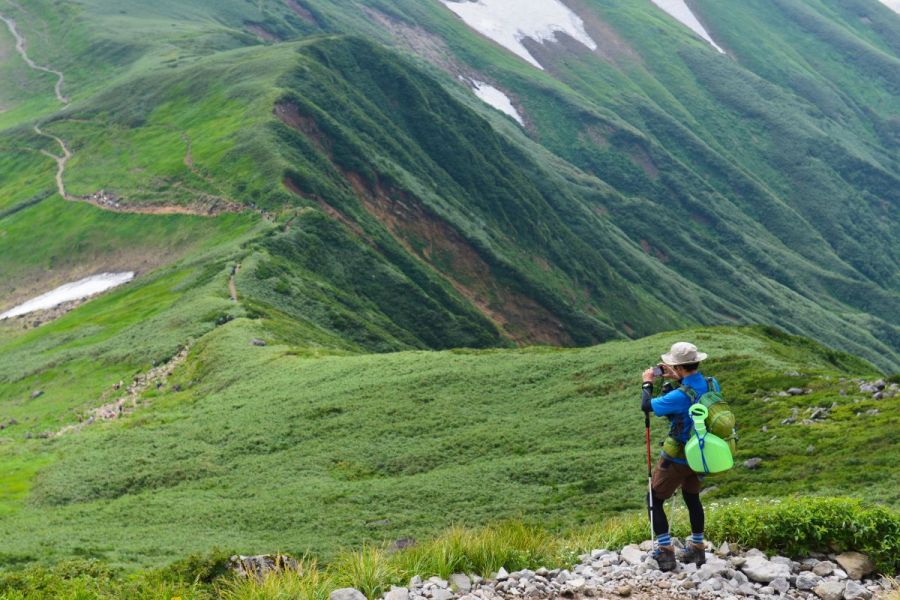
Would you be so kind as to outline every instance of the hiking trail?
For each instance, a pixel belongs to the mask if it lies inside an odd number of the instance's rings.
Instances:
[[[181,364],[186,360],[192,344],[187,344],[175,355],[165,363],[152,367],[149,371],[135,375],[131,383],[127,385],[122,380],[101,396],[101,406],[89,410],[77,424],[68,425],[55,432],[48,432],[37,436],[46,438],[59,436],[78,431],[89,425],[99,421],[110,421],[129,415],[141,406],[141,396],[154,385],[158,390],[167,385],[168,379]],[[109,400],[110,396],[117,392],[121,393],[119,397],[114,400]],[[143,404],[147,403],[146,399]]]
[[[54,140],[62,149],[62,157],[42,149],[41,153],[55,161],[57,165],[55,179],[58,193],[65,200],[75,202],[85,202],[103,210],[122,213],[158,215],[178,214],[200,216],[216,216],[220,214],[242,212],[245,208],[238,203],[219,197],[209,197],[200,206],[166,205],[134,206],[120,203],[118,197],[103,190],[83,196],[70,195],[66,191],[64,183],[65,169],[69,160],[73,155],[64,140],[41,129],[41,122],[36,122],[33,127],[36,134]],[[5,24],[15,39],[17,52],[31,69],[53,74],[58,77],[54,89],[57,100],[63,104],[63,110],[69,107],[71,103],[70,98],[62,94],[62,87],[65,81],[63,72],[36,63],[28,56],[26,39],[18,30],[15,19],[0,14],[0,18]],[[194,166],[190,156],[190,141],[184,164],[193,172],[199,175],[199,171]]]
[[[241,266],[239,262],[233,266],[229,280],[228,285],[230,293],[231,298],[233,302],[238,302],[238,296],[235,281],[235,277]]]
[[[16,49],[26,63],[31,69],[46,72],[57,76],[57,81],[54,87],[54,91],[57,99],[66,107],[70,104],[70,99],[62,94],[62,87],[64,83],[64,74],[52,68],[38,65],[28,56],[26,48],[26,40],[20,33],[17,28],[15,20],[0,14],[0,20],[4,21],[16,41]]]
[[[71,158],[72,154],[63,140],[60,138],[51,134],[45,133],[41,130],[38,124],[34,124],[34,130],[38,135],[55,140],[61,148],[64,154],[61,157],[42,149],[41,153],[53,159],[57,164],[57,171],[55,178],[59,195],[66,200],[74,200],[68,195],[65,190],[63,177],[67,161]]]

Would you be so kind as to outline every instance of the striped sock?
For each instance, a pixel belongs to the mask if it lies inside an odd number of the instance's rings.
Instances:
[[[704,544],[704,536],[703,531],[699,533],[692,533],[691,538],[691,542],[696,545],[700,545]]]
[[[661,534],[657,536],[657,546],[671,546],[672,544],[670,533],[664,533],[666,534]]]

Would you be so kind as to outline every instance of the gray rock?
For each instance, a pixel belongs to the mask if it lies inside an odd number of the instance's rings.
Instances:
[[[631,586],[627,585],[623,585],[618,587],[617,587],[615,593],[621,597],[627,597],[631,596],[632,592]]]
[[[844,583],[839,581],[831,581],[823,580],[813,590],[816,595],[823,600],[842,600],[845,587]]]
[[[414,575],[410,580],[408,588],[417,588],[421,586],[422,586],[423,582],[422,577],[418,575]]]
[[[501,567],[494,578],[498,581],[504,581],[509,578],[509,574],[505,568]],[[564,579],[561,581],[563,582],[566,580]]]
[[[821,581],[822,578],[812,572],[802,572],[796,579],[795,587],[799,590],[808,591],[813,590]]]
[[[251,345],[258,347],[264,347],[268,344],[264,340],[257,338],[255,338],[251,340]]]
[[[759,588],[758,593],[762,596],[770,596],[774,594],[775,593],[773,589],[772,588],[768,586],[764,586],[764,587]]]
[[[833,575],[833,577],[837,578],[839,580],[844,580],[848,578],[848,574],[842,569],[838,568],[835,568]]]
[[[748,469],[757,469],[763,461],[761,457],[755,457],[743,462],[743,466]]]
[[[859,385],[859,391],[862,393],[874,393],[879,391],[877,387],[871,384],[864,383]]]
[[[738,582],[736,584],[741,585],[749,582],[748,577],[744,573],[740,571],[736,571],[733,576],[733,579]]]
[[[428,579],[427,582],[432,584],[440,588],[449,589],[449,582],[439,577],[434,576]]]
[[[38,398],[44,394],[45,393],[41,390],[34,390],[30,395],[30,399],[33,400]]]
[[[341,588],[331,592],[329,596],[329,600],[367,600],[364,594],[354,588]]]
[[[791,587],[787,579],[782,577],[777,577],[769,583],[769,587],[781,594],[785,594]]]
[[[723,588],[723,584],[720,580],[716,578],[712,578],[707,580],[700,584],[698,588],[701,592],[713,592],[721,590]]]
[[[885,381],[881,379],[877,380],[873,384],[876,389],[880,391],[885,389],[886,385]]]
[[[450,575],[449,582],[451,590],[464,594],[469,592],[472,588],[472,584],[471,580],[467,575],[459,573]]]
[[[651,540],[645,540],[639,544],[639,549],[645,552],[651,552],[654,548],[654,542]]]
[[[871,559],[867,555],[857,552],[844,552],[836,557],[836,561],[852,580],[860,580],[866,575],[874,571],[874,565]]]
[[[786,579],[791,575],[789,566],[783,564],[773,563],[768,560],[763,556],[748,556],[745,564],[741,568],[750,580],[762,583],[769,583],[778,577]]]
[[[451,600],[455,596],[453,592],[449,589],[437,587],[432,590],[430,596],[432,600]],[[335,600],[334,598],[329,600]]]
[[[790,568],[792,567],[792,563],[791,559],[781,556],[775,556],[770,559],[770,562],[778,564],[784,564]]]
[[[731,549],[727,541],[721,544],[717,550],[716,548],[715,554],[721,558],[725,558],[731,554]]]
[[[624,547],[620,553],[621,559],[633,566],[640,565],[646,553],[641,551],[637,545],[632,544]]]
[[[813,570],[812,568],[813,573],[821,577],[829,576],[833,573],[836,565],[829,561],[821,561],[814,565]]]
[[[851,580],[846,583],[846,585],[843,596],[844,600],[869,600],[872,596],[872,592],[865,587]]]
[[[408,588],[392,586],[389,592],[384,595],[385,600],[409,600],[409,592]]]
[[[797,396],[804,395],[808,392],[804,389],[796,387],[792,387],[787,390],[787,393],[792,396]]]
[[[745,596],[757,596],[758,594],[757,590],[752,585],[748,583],[743,583],[738,588],[738,592]]]

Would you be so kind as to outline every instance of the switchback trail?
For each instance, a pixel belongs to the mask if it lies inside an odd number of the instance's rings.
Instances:
[[[57,81],[54,88],[55,94],[57,99],[67,107],[70,103],[70,99],[62,94],[62,87],[64,83],[64,74],[54,69],[36,64],[27,54],[25,38],[18,31],[15,20],[0,14],[0,20],[4,21],[16,41],[16,49],[26,63],[31,69],[46,72],[57,76]]]
[[[57,162],[57,172],[55,178],[59,195],[67,200],[73,200],[74,198],[69,197],[65,190],[63,177],[67,161],[71,158],[72,154],[65,143],[62,139],[51,134],[44,133],[36,123],[33,130],[39,135],[55,140],[59,145],[64,153],[61,157],[41,149],[42,153]]]
[[[239,204],[222,199],[217,199],[203,207],[175,205],[130,206],[108,198],[103,192],[82,196],[69,195],[65,190],[64,179],[66,165],[72,154],[64,140],[54,135],[44,132],[38,121],[33,128],[36,134],[54,140],[62,149],[62,157],[41,149],[41,153],[53,159],[58,164],[55,179],[59,195],[65,200],[85,202],[103,210],[124,213],[162,215],[176,214],[202,216],[214,216],[227,212],[241,212],[245,208]],[[32,69],[57,75],[57,80],[54,89],[57,100],[62,103],[65,110],[70,104],[70,99],[62,94],[62,87],[64,83],[64,74],[58,70],[36,64],[28,55],[26,40],[19,31],[13,18],[0,14],[0,19],[4,22],[16,41],[16,49],[26,64]],[[190,147],[184,163],[193,170],[193,163],[189,160]]]

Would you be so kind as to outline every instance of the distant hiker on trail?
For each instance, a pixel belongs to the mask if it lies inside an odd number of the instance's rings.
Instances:
[[[650,468],[649,412],[670,420],[669,432],[660,457],[649,483],[648,506],[652,529],[657,541],[657,548],[653,555],[662,571],[672,571],[676,566],[676,558],[666,515],[663,508],[664,501],[673,496],[679,486],[689,513],[692,535],[679,557],[682,562],[702,565],[705,561],[704,524],[705,517],[700,497],[703,476],[690,468],[685,457],[684,446],[691,434],[692,422],[689,415],[692,399],[687,392],[693,390],[697,398],[707,392],[710,385],[720,392],[718,383],[714,378],[707,379],[698,371],[699,365],[708,355],[699,351],[695,345],[685,342],[672,344],[671,351],[661,356],[662,363],[643,372],[642,403],[647,431],[648,472]],[[676,389],[668,382],[663,387],[663,395],[653,398],[653,385],[656,378],[677,380],[680,386]]]

